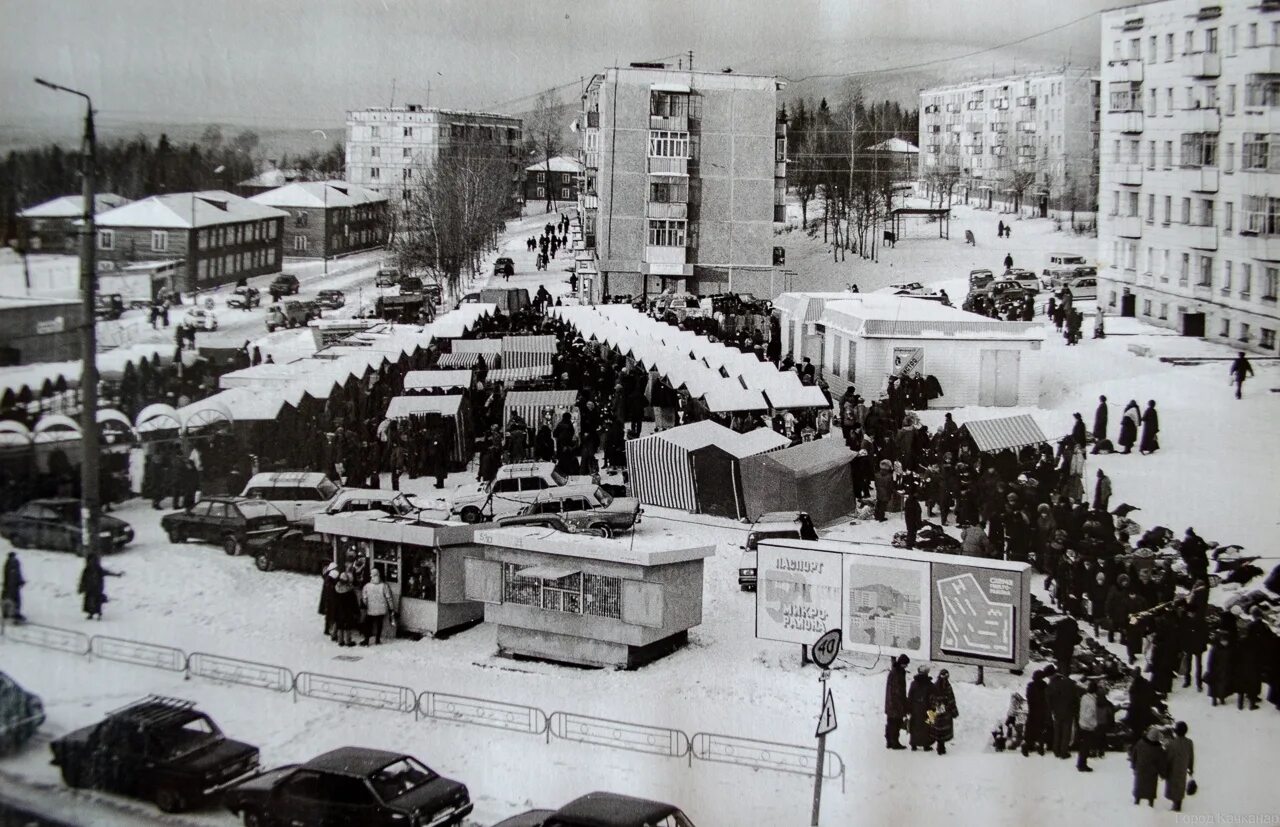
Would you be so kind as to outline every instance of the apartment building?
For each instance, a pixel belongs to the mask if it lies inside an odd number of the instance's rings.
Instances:
[[[1093,210],[1097,188],[1099,114],[1099,82],[1095,69],[1068,67],[1060,71],[1029,73],[931,88],[921,92],[919,124],[919,178],[927,188],[950,185],[952,200],[987,208],[1012,209],[1030,205],[1046,216],[1049,209]]]
[[[424,107],[416,104],[348,111],[345,165],[347,182],[385,194],[393,203],[401,203],[414,185],[414,178],[442,159],[464,154],[498,160],[508,168],[513,203],[519,196],[524,169],[522,120],[505,115]]]
[[[783,283],[775,255],[774,225],[784,219],[786,125],[778,116],[778,92],[783,86],[775,77],[683,70],[660,64],[636,64],[595,74],[585,89],[579,123],[584,170],[579,199],[587,265],[583,291],[593,302],[605,295],[649,295],[668,288],[696,293],[743,292],[772,297],[783,291]]]
[[[383,194],[342,181],[292,183],[252,196],[250,201],[285,211],[289,215],[284,224],[284,254],[292,257],[329,258],[383,246],[386,242],[388,198]]]
[[[1276,353],[1280,292],[1280,1],[1232,0],[1209,6],[1195,0],[1167,0],[1109,11],[1102,18],[1104,104],[1099,227],[1099,300],[1117,313],[1253,351]]]

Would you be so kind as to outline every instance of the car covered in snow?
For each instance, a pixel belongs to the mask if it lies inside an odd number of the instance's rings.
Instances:
[[[742,549],[738,570],[738,581],[741,590],[752,591],[756,589],[758,577],[758,545],[762,540],[781,539],[792,539],[815,540],[820,539],[810,517],[806,512],[765,512],[760,515],[750,527]]]
[[[615,497],[598,485],[590,483],[574,483],[535,492],[531,503],[520,510],[517,515],[498,519],[498,525],[545,525],[574,533],[589,533],[604,537],[611,537],[616,533],[629,530],[641,519],[642,510],[638,499],[631,497]],[[556,522],[539,522],[538,518],[549,518]]]
[[[195,709],[195,702],[152,695],[109,713],[101,722],[75,730],[51,742],[53,764],[59,767],[64,781],[71,788],[91,788],[152,800],[165,812],[180,812],[216,796],[224,787],[239,781],[257,771],[260,751],[253,745],[226,738],[208,715]]]
[[[71,498],[49,498],[32,500],[10,512],[0,515],[0,535],[16,548],[31,548],[66,551],[77,553],[81,550],[81,525],[80,500]],[[104,514],[99,516],[99,548],[103,551],[118,551],[134,539],[134,530],[126,521]]]
[[[304,510],[294,522],[306,530],[314,529],[316,515],[322,514],[332,515],[357,511],[369,511],[374,510],[397,516],[409,516],[418,512],[423,508],[409,494],[389,489],[342,488],[319,508],[312,510]]]
[[[5,673],[0,672],[0,755],[6,755],[22,747],[36,732],[46,719],[43,704],[40,698],[22,687]]]
[[[227,300],[226,304],[228,308],[239,309],[249,309],[260,306],[261,302],[261,293],[257,288],[249,286],[241,286],[236,288],[231,296]]]
[[[269,502],[241,497],[211,496],[202,499],[190,508],[164,515],[161,519],[161,526],[171,543],[183,542],[189,539],[221,545],[226,553],[233,556],[246,552],[253,554],[285,533],[289,524],[284,514]]]
[[[607,792],[593,792],[574,800],[557,810],[531,810],[500,822],[493,827],[694,827],[693,822],[678,807],[660,802]]]
[[[243,820],[246,827],[262,827],[266,825],[298,825],[302,827],[346,827],[441,827],[460,824],[473,808],[466,785],[440,775],[410,755],[359,747],[342,747],[318,756],[305,763],[275,768],[229,788],[223,796],[224,805]]]
[[[556,472],[554,462],[511,463],[500,467],[492,482],[466,485],[455,488],[447,499],[450,515],[470,524],[515,514],[534,501],[540,492],[566,485],[573,481],[587,481],[586,477],[572,480]]]
[[[218,322],[215,312],[206,308],[192,308],[187,310],[182,319],[182,324],[186,327],[203,331],[216,331],[218,327]]]

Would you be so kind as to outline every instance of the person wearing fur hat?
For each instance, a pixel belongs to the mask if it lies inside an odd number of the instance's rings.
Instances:
[[[930,733],[937,746],[938,755],[946,755],[946,745],[954,736],[954,719],[958,717],[958,711],[953,690],[949,681],[949,671],[942,668],[934,684],[930,698]]]
[[[922,664],[918,668],[908,691],[908,700],[910,716],[909,729],[911,751],[921,748],[931,750],[933,746],[932,736],[927,716],[931,709],[930,703],[934,687],[933,682],[929,675],[929,666]]]
[[[1183,799],[1189,791],[1189,777],[1194,775],[1194,743],[1187,737],[1188,727],[1184,721],[1178,721],[1174,728],[1174,734],[1165,746],[1166,760],[1164,770],[1165,779],[1164,796],[1171,801],[1173,811],[1181,811]]]
[[[1165,765],[1166,759],[1165,751],[1160,739],[1160,732],[1157,726],[1152,725],[1146,729],[1145,734],[1130,748],[1130,760],[1134,779],[1132,792],[1135,806],[1144,799],[1148,801],[1149,806],[1153,807],[1160,775]]]
[[[875,505],[874,516],[877,521],[882,522],[887,520],[885,513],[893,495],[894,489],[894,472],[893,465],[888,459],[880,461],[879,468],[874,476],[875,498]]]
[[[886,719],[885,734],[887,749],[906,749],[899,739],[904,720],[908,713],[906,677],[906,669],[910,659],[906,654],[900,654],[892,663],[886,677],[886,686],[884,711]]]

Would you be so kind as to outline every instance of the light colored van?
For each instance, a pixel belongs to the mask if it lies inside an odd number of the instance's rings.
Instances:
[[[1082,255],[1058,252],[1049,253],[1047,269],[1069,268],[1088,264],[1086,257]]]
[[[321,472],[262,472],[253,476],[246,486],[241,496],[270,502],[283,512],[290,523],[298,523],[303,515],[320,510],[340,492],[340,487]]]

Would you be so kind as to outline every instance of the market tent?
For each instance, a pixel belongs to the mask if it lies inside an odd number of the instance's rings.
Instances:
[[[712,413],[724,413],[740,411],[766,411],[769,406],[760,391],[743,388],[737,381],[725,379],[715,385],[704,393],[703,398]]]
[[[144,407],[135,418],[135,429],[140,433],[147,432],[154,433],[169,430],[180,431],[182,427],[182,421],[176,410],[172,406],[162,403],[154,403]]]
[[[557,349],[557,338],[553,335],[527,335],[525,336],[506,336],[501,341],[502,367],[507,368],[515,368],[539,365],[550,365]]]
[[[856,500],[853,493],[851,469],[853,454],[838,438],[824,438],[800,444],[790,448],[745,458],[740,463],[747,516],[752,520],[769,511],[803,511],[808,513],[816,525],[827,524],[855,510]]]
[[[454,369],[450,370],[432,370],[410,371],[405,375],[403,387],[405,391],[414,391],[457,388],[469,389],[472,384],[472,371],[465,369]]]
[[[441,368],[465,368],[469,369],[477,368],[484,354],[473,352],[454,352],[440,354],[436,367]],[[486,367],[491,365],[491,359],[485,358]]]
[[[491,383],[496,382],[506,382],[529,381],[551,377],[551,368],[549,364],[523,367],[507,368],[501,368],[488,371],[486,375],[486,380]]]
[[[733,475],[724,470],[735,465],[740,458],[757,450],[768,450],[769,441],[756,437],[747,439],[711,420],[701,420],[626,442],[626,451],[633,495],[644,503],[696,512],[703,510],[704,498],[717,510],[709,512],[737,516]],[[703,470],[700,476],[695,470],[695,460]]]
[[[740,519],[746,516],[740,461],[755,454],[782,449],[790,443],[789,439],[768,428],[758,428],[744,435],[730,431],[710,444],[690,451],[698,508],[701,513]]]
[[[451,459],[456,467],[459,463],[464,465],[470,460],[472,445],[472,431],[469,408],[462,394],[455,395],[399,396],[391,398],[386,414],[386,419],[405,421],[431,429],[432,420],[444,420],[448,429],[452,431],[451,448]]]
[[[487,362],[493,363],[495,357],[500,355],[503,351],[502,339],[454,339],[451,343],[451,352],[456,353],[477,353],[484,354]]]
[[[65,415],[59,414],[49,414],[37,421],[33,429],[33,440],[37,442],[60,441],[79,438],[81,434],[79,423],[75,420]]]
[[[504,396],[503,426],[504,432],[513,411],[519,412],[528,427],[534,431],[544,422],[554,429],[564,413],[569,413],[575,428],[575,433],[580,433],[579,413],[576,406],[577,390],[544,390],[542,391],[511,391]]]
[[[0,445],[6,446],[21,445],[28,445],[34,440],[30,431],[23,423],[13,420],[0,421]]]
[[[987,420],[975,420],[964,423],[961,428],[967,432],[980,452],[996,452],[1008,449],[1018,449],[1028,445],[1037,445],[1045,443],[1047,439],[1032,416],[1027,413],[1013,416]]]

